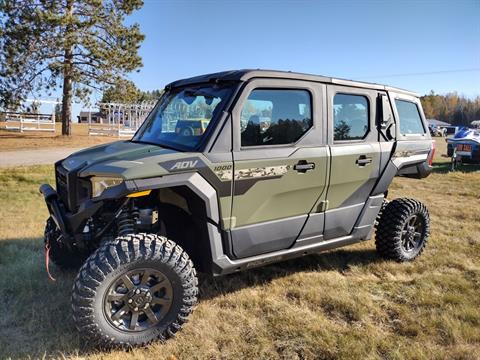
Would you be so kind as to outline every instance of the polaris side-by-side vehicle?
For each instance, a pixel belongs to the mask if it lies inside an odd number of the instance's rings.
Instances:
[[[99,146],[78,152],[55,164],[56,190],[46,184],[40,187],[50,213],[45,232],[45,245],[53,261],[60,267],[81,267],[73,287],[72,304],[75,323],[82,335],[102,345],[138,345],[171,336],[181,328],[197,301],[198,291],[197,270],[219,276],[370,239],[376,227],[376,248],[382,257],[399,261],[411,261],[423,251],[429,235],[429,216],[426,207],[417,200],[404,198],[386,201],[388,188],[395,175],[422,179],[430,174],[434,148],[418,96],[408,91],[386,86],[290,72],[242,70],[210,74],[177,81],[167,86],[162,97],[132,139]]]

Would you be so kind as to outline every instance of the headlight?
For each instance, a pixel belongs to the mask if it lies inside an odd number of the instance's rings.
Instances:
[[[108,188],[122,183],[124,179],[120,178],[108,177],[99,177],[95,176],[91,178],[92,190],[92,197],[94,198],[99,196]]]

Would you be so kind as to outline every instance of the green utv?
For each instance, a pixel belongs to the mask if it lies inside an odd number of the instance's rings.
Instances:
[[[389,185],[395,176],[421,178],[429,176],[434,149],[418,96],[408,91],[381,85],[288,72],[253,70],[241,70],[217,73],[176,81],[167,86],[161,99],[132,139],[94,147],[76,153],[55,164],[56,191],[48,184],[40,186],[50,213],[45,232],[45,245],[53,261],[60,267],[81,267],[73,287],[72,303],[74,320],[82,336],[102,346],[121,345],[132,346],[170,337],[179,331],[196,304],[198,295],[197,270],[218,276],[370,239],[375,227],[377,250],[382,257],[399,261],[411,261],[425,248],[429,232],[429,214],[424,204],[412,199],[386,200]],[[188,124],[195,131],[180,131]]]

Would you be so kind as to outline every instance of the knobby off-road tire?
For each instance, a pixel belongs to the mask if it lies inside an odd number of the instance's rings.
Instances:
[[[74,321],[82,337],[102,347],[120,346],[124,347],[144,345],[156,339],[163,340],[173,336],[183,326],[197,301],[198,282],[194,265],[185,251],[172,241],[160,236],[151,234],[131,234],[104,244],[91,255],[80,270],[74,283],[72,297],[72,304]]]
[[[88,252],[77,249],[70,249],[63,244],[57,241],[61,234],[55,223],[50,216],[47,220],[44,235],[44,243],[50,247],[49,256],[53,263],[63,270],[78,269],[85,261],[88,256]]]
[[[380,218],[376,227],[376,247],[378,252],[382,257],[402,262],[407,261],[411,261],[421,254],[427,244],[430,228],[430,223],[429,214],[426,206],[417,200],[405,198],[401,198],[390,201],[382,210]]]

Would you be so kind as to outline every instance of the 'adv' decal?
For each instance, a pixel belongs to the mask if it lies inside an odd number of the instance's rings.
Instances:
[[[175,172],[177,171],[193,169],[200,170],[206,167],[206,165],[201,159],[197,158],[183,158],[185,159],[173,160],[159,163],[163,168],[171,172]]]
[[[182,169],[193,168],[197,165],[198,161],[199,160],[190,160],[188,161],[180,161],[175,163],[170,169],[171,170],[177,170]]]

